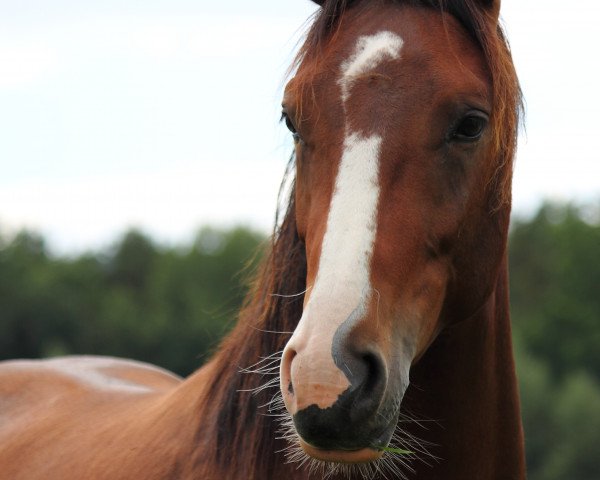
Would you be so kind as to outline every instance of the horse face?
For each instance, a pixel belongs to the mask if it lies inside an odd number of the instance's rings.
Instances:
[[[461,261],[465,250],[479,249],[483,257],[501,237],[489,219],[491,206],[487,186],[496,168],[490,160],[492,133],[488,125],[492,104],[491,85],[483,56],[455,19],[428,9],[378,4],[376,9],[365,7],[348,10],[335,35],[318,55],[306,56],[287,88],[282,106],[296,141],[296,214],[298,233],[305,243],[307,260],[307,286],[302,317],[282,356],[281,390],[304,451],[317,459],[347,462],[374,461],[380,454],[378,447],[387,446],[397,424],[401,400],[409,383],[409,370],[459,309],[461,317],[475,311],[493,286],[485,284],[501,257],[488,260],[484,269]],[[465,299],[454,295],[458,284],[472,287]]]

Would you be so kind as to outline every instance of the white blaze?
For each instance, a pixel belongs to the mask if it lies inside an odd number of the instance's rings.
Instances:
[[[379,160],[382,137],[377,134],[366,136],[350,131],[347,121],[343,151],[329,209],[326,230],[323,238],[317,275],[302,317],[290,343],[295,343],[295,348],[313,351],[331,351],[334,335],[339,326],[358,308],[364,308],[371,295],[370,264],[377,228],[377,216],[379,197]],[[351,87],[357,77],[369,72],[385,59],[398,59],[403,40],[397,35],[386,30],[373,35],[360,37],[357,41],[353,54],[341,64],[340,86],[345,110]],[[338,385],[341,393],[349,384],[346,378],[334,363],[331,355],[318,355],[310,365],[296,365],[292,368],[313,370],[320,383]],[[325,408],[330,399],[326,397],[323,402],[316,401],[320,408]]]
[[[338,82],[342,91],[342,99],[345,104],[349,96],[351,87],[356,78],[372,70],[385,59],[398,59],[404,41],[397,35],[388,31],[383,31],[373,35],[359,37],[355,49],[354,54],[341,65],[342,74]]]
[[[347,125],[343,152],[330,205],[326,230],[322,243],[319,268],[307,307],[308,311],[324,301],[323,309],[334,310],[336,319],[332,319],[333,333],[341,323],[347,319],[353,311],[369,298],[371,293],[370,278],[370,263],[377,227],[377,215],[379,196],[379,157],[382,138],[378,133],[367,137],[350,131]],[[341,75],[338,82],[341,88],[344,106],[350,94],[351,85],[357,77],[372,70],[385,59],[398,59],[403,42],[399,36],[389,31],[383,31],[372,35],[359,37],[353,53],[341,66]],[[319,312],[319,325],[323,326],[323,312]]]
[[[348,318],[352,312],[370,293],[370,262],[376,231],[376,220],[379,195],[379,156],[381,137],[377,135],[362,137],[357,134],[350,134],[345,140],[343,153],[329,210],[326,232],[323,239],[318,272],[309,303],[323,302],[335,304],[338,316],[335,327]]]

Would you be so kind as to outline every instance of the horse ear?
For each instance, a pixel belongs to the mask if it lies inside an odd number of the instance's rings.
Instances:
[[[315,3],[323,7],[326,2],[326,0],[311,0]],[[347,0],[346,3],[346,5],[348,5],[352,3],[354,1],[352,0]]]

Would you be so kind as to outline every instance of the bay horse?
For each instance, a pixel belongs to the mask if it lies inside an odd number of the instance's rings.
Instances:
[[[308,478],[521,479],[525,477],[522,430],[510,335],[507,280],[507,246],[512,168],[521,103],[520,91],[507,42],[498,22],[500,0],[327,0],[321,6],[298,54],[283,98],[283,118],[295,141],[289,199],[238,323],[206,366],[184,380],[156,367],[125,360],[91,357],[5,362],[0,369],[0,478],[13,480],[60,479],[304,479]]]

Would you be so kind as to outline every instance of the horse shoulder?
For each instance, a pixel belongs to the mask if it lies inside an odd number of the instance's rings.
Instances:
[[[19,404],[30,401],[37,402],[42,401],[53,393],[62,396],[81,392],[100,393],[112,392],[116,394],[161,392],[175,387],[182,381],[179,377],[168,371],[146,363],[109,357],[83,356],[73,356],[39,360],[13,360],[0,363],[0,401],[4,404],[11,399],[17,400]]]
[[[108,452],[114,450],[111,455],[140,443],[136,425],[151,412],[155,411],[158,404],[181,384],[181,379],[168,371],[144,363],[105,357],[65,357],[46,360],[14,360],[0,363],[0,464],[1,478],[61,478],[64,472],[84,471],[95,462],[108,457]],[[87,457],[87,466],[81,461]]]

